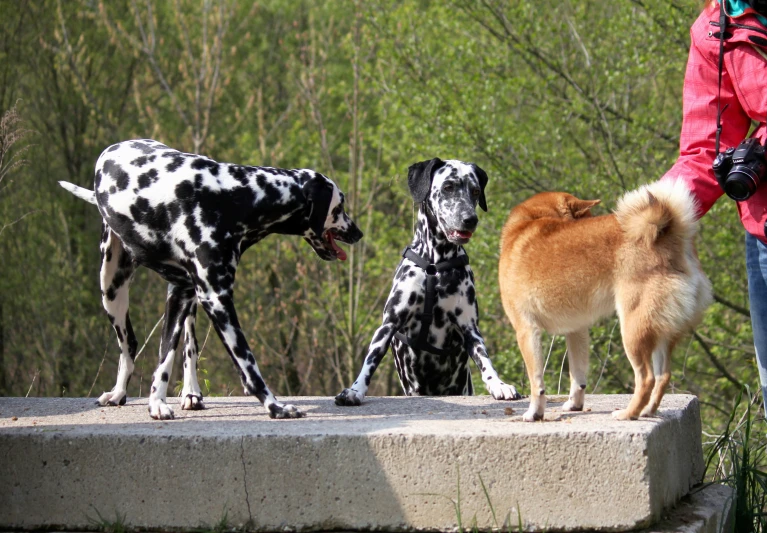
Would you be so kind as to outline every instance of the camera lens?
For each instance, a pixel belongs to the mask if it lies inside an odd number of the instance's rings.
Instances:
[[[728,176],[724,186],[725,192],[729,197],[737,201],[742,201],[746,200],[752,196],[756,190],[759,184],[759,176],[753,169],[745,165],[737,165],[733,167]]]

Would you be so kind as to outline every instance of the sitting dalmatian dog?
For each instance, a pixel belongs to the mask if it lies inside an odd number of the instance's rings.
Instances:
[[[128,291],[134,271],[140,264],[154,270],[169,282],[158,367],[153,376],[149,402],[149,415],[155,419],[173,419],[173,412],[166,402],[169,377],[182,329],[185,335],[183,409],[204,409],[196,374],[197,346],[194,329],[196,303],[202,304],[239,373],[246,392],[259,398],[271,418],[297,418],[304,415],[295,406],[279,403],[264,381],[238,321],[233,300],[233,286],[238,263],[244,251],[271,233],[302,236],[323,260],[346,259],[346,254],[335,241],[354,244],[363,234],[344,211],[344,195],[330,179],[312,170],[290,170],[219,163],[204,156],[179,152],[153,140],[132,140],[112,145],[101,154],[96,165],[94,192],[66,182],[59,183],[75,195],[97,206],[103,218],[101,281],[102,302],[117,335],[121,351],[117,381],[113,390],[100,396],[98,405],[123,405],[126,400],[126,387],[134,366],[137,344],[128,313]]]
[[[454,160],[433,159],[412,165],[409,169],[408,184],[413,200],[420,205],[416,230],[412,243],[405,251],[396,272],[392,288],[384,308],[383,322],[373,335],[361,372],[351,387],[343,390],[335,399],[336,404],[342,406],[359,406],[366,394],[373,374],[391,344],[400,381],[406,395],[473,395],[473,389],[468,361],[470,356],[480,369],[482,379],[494,399],[509,400],[521,398],[514,387],[500,380],[487,355],[483,338],[478,328],[478,309],[472,271],[463,245],[468,243],[477,225],[476,205],[487,211],[484,189],[487,182],[487,174],[476,165]]]

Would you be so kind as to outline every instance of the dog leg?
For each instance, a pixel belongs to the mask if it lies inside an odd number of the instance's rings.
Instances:
[[[517,400],[522,398],[513,385],[508,385],[500,379],[491,362],[487,355],[484,340],[475,324],[474,327],[464,328],[464,335],[466,350],[481,372],[481,377],[489,393],[497,400]]]
[[[623,410],[619,410],[612,413],[613,419],[622,420],[637,419],[643,409],[649,402],[655,383],[655,379],[652,362],[652,355],[657,342],[651,334],[641,332],[638,328],[623,327],[624,323],[642,323],[634,318],[621,317],[621,330],[625,350],[634,371],[635,379],[635,390],[627,408]]]
[[[640,416],[651,416],[655,414],[661,402],[663,396],[670,380],[670,364],[671,354],[677,341],[677,338],[670,342],[662,341],[656,347],[652,355],[655,383],[649,403],[643,409]]]
[[[256,396],[268,411],[270,418],[302,418],[305,414],[292,405],[279,402],[267,386],[261,375],[254,356],[241,329],[236,313],[232,296],[231,288],[225,289],[220,292],[202,292],[198,286],[198,299],[213,323],[215,329],[240,374],[243,385],[250,394]]]
[[[530,422],[543,419],[546,403],[544,379],[544,360],[540,340],[540,332],[534,325],[526,324],[515,324],[517,335],[517,340],[524,359],[531,387],[530,406],[528,410],[523,416],[523,420]]]
[[[571,385],[569,398],[562,408],[563,411],[581,411],[584,405],[586,382],[589,359],[589,331],[586,329],[577,332],[573,332],[566,335],[566,339],[568,354],[569,370]]]
[[[339,406],[359,406],[364,398],[369,387],[371,378],[384,356],[391,342],[392,337],[395,331],[395,326],[387,321],[377,329],[369,346],[367,354],[362,368],[357,378],[350,388],[345,389],[335,397],[335,404]]]
[[[466,396],[473,396],[474,394],[473,383],[471,377],[471,373],[468,365],[467,367],[466,365],[465,385],[461,395]],[[510,399],[519,399],[517,398],[507,398]],[[515,388],[513,392],[516,392]],[[521,398],[521,395],[518,396]]]
[[[197,304],[195,299],[192,304],[184,323],[185,327],[184,368],[184,386],[182,392],[182,410],[200,410],[205,409],[201,389],[197,377],[198,347],[195,331],[196,314]]]
[[[195,293],[192,285],[181,285],[170,283],[168,287],[168,292],[165,309],[165,315],[159,357],[159,365],[154,373],[150,392],[148,409],[152,418],[162,420],[175,418],[173,411],[167,404],[167,390],[176,351],[181,334],[182,328],[194,304]]]
[[[112,391],[103,393],[96,402],[100,405],[124,405],[127,398],[127,385],[133,370],[138,344],[130,321],[128,309],[129,305],[129,288],[135,268],[135,264],[132,257],[124,247],[119,237],[104,223],[103,228],[101,247],[101,255],[102,261],[100,279],[103,306],[116,333],[121,351],[118,368],[118,374],[116,383]]]

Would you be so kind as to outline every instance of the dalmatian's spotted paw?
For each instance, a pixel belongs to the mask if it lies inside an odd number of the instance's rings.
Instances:
[[[303,418],[306,414],[293,405],[289,404],[282,404],[276,403],[269,405],[268,409],[270,418],[277,419]]]
[[[521,395],[518,393],[513,385],[509,385],[499,380],[487,384],[487,389],[495,400],[516,400],[521,399]]]
[[[339,406],[357,406],[361,405],[364,395],[357,391],[353,389],[347,388],[335,397],[335,404]]]
[[[205,406],[203,403],[203,397],[200,395],[190,394],[186,394],[183,400],[182,406],[182,410],[204,410]]]
[[[151,417],[156,420],[170,420],[174,419],[174,415],[173,411],[167,404],[164,400],[150,398],[148,410]]]
[[[112,406],[125,405],[127,399],[127,395],[125,391],[110,391],[102,394],[96,402],[97,405],[104,406]]]
[[[616,420],[635,420],[638,418],[635,416],[631,416],[627,409],[623,409],[625,410],[619,410],[615,411],[612,413],[612,417]]]

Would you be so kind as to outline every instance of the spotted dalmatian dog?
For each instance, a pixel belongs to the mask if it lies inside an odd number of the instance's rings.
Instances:
[[[413,200],[420,205],[414,238],[398,267],[384,310],[382,324],[373,335],[361,372],[351,387],[343,390],[334,400],[338,406],[359,406],[366,395],[373,374],[391,344],[401,385],[406,395],[473,395],[469,358],[480,368],[482,379],[494,399],[509,400],[521,398],[514,387],[500,380],[488,357],[483,338],[478,327],[478,309],[473,275],[463,246],[469,242],[478,223],[476,205],[487,211],[484,191],[487,180],[487,174],[476,165],[455,160],[434,159],[412,165],[409,169],[408,184]],[[427,278],[430,274],[433,278],[433,308],[426,310],[428,297]],[[420,336],[425,314],[430,314],[428,329]]]
[[[354,244],[363,234],[344,211],[344,195],[330,179],[310,169],[294,170],[219,163],[207,157],[174,150],[156,141],[144,139],[121,142],[106,149],[96,163],[94,192],[66,182],[59,183],[75,195],[97,206],[103,219],[101,279],[102,302],[117,335],[121,353],[116,386],[97,400],[99,405],[123,405],[126,400],[126,388],[134,366],[137,344],[128,313],[129,288],[135,269],[142,264],[169,281],[158,367],[153,376],[149,402],[149,415],[155,419],[173,419],[174,413],[165,400],[176,349],[183,330],[185,339],[184,362],[183,410],[205,408],[196,373],[198,347],[194,332],[196,305],[201,303],[240,374],[246,392],[261,400],[271,418],[297,418],[304,415],[294,406],[279,402],[265,383],[238,321],[232,296],[236,268],[244,251],[272,233],[302,236],[323,260],[346,259],[346,254],[335,241]]]

